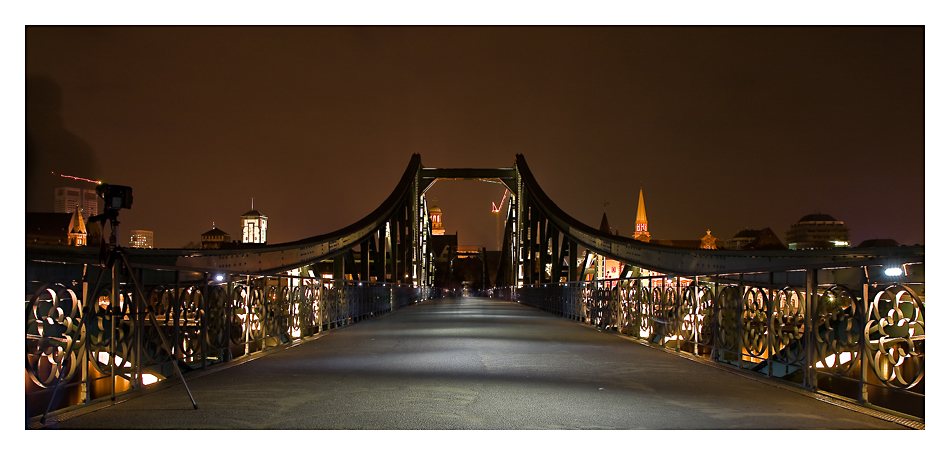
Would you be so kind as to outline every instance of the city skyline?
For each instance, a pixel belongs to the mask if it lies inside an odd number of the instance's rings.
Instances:
[[[516,153],[523,154],[542,187],[567,214],[595,228],[605,209],[612,224],[628,237],[635,229],[638,189],[643,188],[653,238],[701,238],[708,228],[716,238],[729,239],[740,230],[770,228],[780,236],[803,216],[820,211],[849,225],[854,245],[871,238],[892,238],[903,244],[924,244],[923,27],[31,27],[26,29],[28,155],[27,211],[45,211],[32,199],[43,195],[30,176],[56,172],[134,187],[135,208],[121,212],[122,230],[154,230],[159,248],[177,248],[198,240],[212,223],[235,235],[251,198],[269,219],[268,243],[283,243],[326,233],[352,224],[379,206],[392,190],[413,153],[420,153],[426,167],[511,167]],[[428,193],[445,213],[445,231],[459,233],[461,244],[494,245],[495,231],[492,203],[502,200],[503,187],[479,182],[439,182]],[[53,186],[81,186],[61,178]]]

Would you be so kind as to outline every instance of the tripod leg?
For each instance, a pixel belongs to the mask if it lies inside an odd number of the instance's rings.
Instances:
[[[163,346],[169,354],[169,358],[172,360],[172,364],[182,382],[193,405],[194,409],[198,408],[184,377],[177,364],[177,358],[174,357],[165,337],[154,316],[149,310],[147,305],[144,305],[146,300],[143,293],[134,276],[131,272],[132,268],[129,264],[127,259],[124,254],[119,254],[123,262],[127,269],[130,271],[129,275],[132,281],[136,291],[144,306],[144,309],[160,338]]]
[[[62,368],[62,362],[61,360],[57,362],[57,367],[56,382],[54,385],[53,391],[45,412],[40,420],[40,424],[45,424],[47,418],[53,403],[55,402],[55,398],[58,391],[59,386],[61,382]]]

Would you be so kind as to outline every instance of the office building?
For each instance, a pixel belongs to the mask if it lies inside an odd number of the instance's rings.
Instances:
[[[153,232],[146,230],[131,230],[131,242],[130,246],[133,248],[154,248],[153,239]]]

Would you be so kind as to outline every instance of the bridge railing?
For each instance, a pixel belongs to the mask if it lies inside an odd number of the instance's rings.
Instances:
[[[379,315],[430,298],[430,289],[395,284],[281,276],[257,276],[216,274],[137,267],[119,276],[114,302],[111,271],[92,265],[28,261],[26,295],[26,390],[27,418],[34,418],[45,413],[104,400],[174,377],[173,357],[183,372],[202,369]],[[159,331],[167,341],[171,354],[163,347]]]
[[[497,297],[511,299],[558,315],[619,332],[653,345],[730,365],[873,408],[923,420],[924,384],[925,304],[922,264],[904,264],[904,270],[919,269],[909,277],[887,278],[882,267],[869,267],[689,277],[662,275],[598,281],[533,285],[510,291],[496,290]]]

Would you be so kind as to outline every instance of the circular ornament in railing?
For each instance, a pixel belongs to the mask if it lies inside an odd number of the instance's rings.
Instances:
[[[925,337],[924,314],[924,304],[914,291],[905,285],[897,284],[877,293],[870,305],[868,317],[864,332],[866,357],[876,376],[888,387],[909,389],[917,385],[924,378],[924,345]]]
[[[742,307],[742,292],[740,286],[728,286],[721,289],[717,298],[718,303],[717,322],[717,347],[721,350],[737,355],[739,339],[738,333],[740,312]]]
[[[772,333],[772,351],[777,361],[790,365],[802,365],[805,359],[806,351],[801,343],[805,332],[804,297],[803,293],[792,288],[787,287],[776,292],[773,298],[773,306],[770,321],[770,329]]]
[[[690,286],[688,292],[686,300],[690,307],[688,315],[688,322],[689,329],[688,333],[684,333],[684,337],[688,335],[690,339],[701,345],[710,346],[713,341],[713,330],[715,314],[714,300],[712,294],[713,291],[707,286],[696,287]]]
[[[111,302],[112,286],[101,286],[97,291],[92,294],[94,299],[87,308],[91,308],[87,337],[88,342],[87,349],[91,365],[98,372],[104,374],[111,374],[113,365],[118,375],[126,373],[131,369],[131,361],[133,344],[135,340],[134,328],[135,324],[134,319],[136,315],[131,312],[131,305],[133,300],[127,289],[123,287],[118,288],[118,302],[113,306]]]
[[[768,309],[770,296],[767,289],[750,287],[742,298],[742,333],[743,347],[747,353],[760,359],[767,355],[768,347],[769,314]]]
[[[816,308],[815,341],[818,362],[816,366],[821,371],[841,375],[845,374],[856,365],[859,354],[859,340],[861,336],[861,327],[858,319],[859,313],[856,299],[851,290],[843,286],[835,286],[823,292],[817,300]]]
[[[207,306],[207,326],[206,339],[210,350],[225,349],[228,344],[227,336],[228,326],[230,319],[228,311],[228,304],[230,297],[227,285],[220,285],[212,288],[210,294]]]
[[[26,302],[26,370],[31,380],[40,387],[47,388],[70,381],[78,372],[82,357],[84,330],[81,323],[82,315],[82,303],[73,290],[61,284],[43,285]]]

